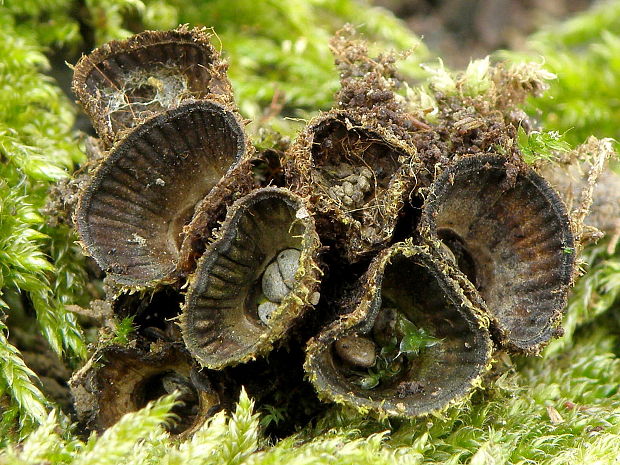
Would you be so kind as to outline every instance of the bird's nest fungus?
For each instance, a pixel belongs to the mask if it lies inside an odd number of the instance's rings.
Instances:
[[[398,92],[401,83],[392,54],[370,59],[363,43],[344,32],[332,42],[343,81],[336,107],[312,120],[279,159],[284,175],[268,186],[251,171],[261,157],[249,142],[226,75],[226,67],[204,30],[182,27],[170,32],[146,32],[124,41],[107,44],[80,60],[75,69],[74,90],[100,137],[103,156],[94,162],[83,183],[73,220],[84,247],[119,290],[107,297],[119,315],[139,314],[136,337],[127,347],[102,347],[72,381],[78,411],[90,428],[101,429],[153,398],[176,389],[187,406],[178,415],[184,420],[170,431],[184,435],[233,398],[240,384],[251,384],[258,399],[284,375],[306,371],[295,383],[311,382],[320,400],[343,403],[364,411],[410,418],[438,411],[467,396],[480,382],[497,350],[534,354],[561,332],[560,321],[575,272],[576,239],[566,206],[544,178],[524,162],[515,142],[516,128],[526,123],[514,109],[515,95],[536,89],[537,83],[495,80],[511,97],[493,102],[436,94],[440,115],[431,123]],[[285,349],[292,354],[265,365],[271,355]],[[301,395],[289,378],[286,395]]]

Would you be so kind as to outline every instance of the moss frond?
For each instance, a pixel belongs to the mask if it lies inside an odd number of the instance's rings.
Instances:
[[[30,432],[34,426],[44,421],[48,415],[43,394],[33,382],[39,378],[26,366],[20,353],[6,338],[7,327],[0,321],[0,397],[9,396],[11,404],[15,405],[21,427],[24,433]],[[8,430],[3,432],[8,435],[0,439],[0,445],[18,432]],[[10,412],[5,405],[2,413]]]
[[[133,322],[134,318],[134,315],[123,318],[117,325],[114,330],[114,336],[109,342],[112,344],[122,345],[126,345],[129,341],[130,336],[135,332],[135,327]]]
[[[141,449],[145,447],[145,442],[151,442],[156,438],[167,436],[162,425],[171,418],[171,410],[176,401],[176,395],[168,395],[148,404],[145,408],[125,415],[114,425],[107,430],[99,437],[93,434],[80,451],[78,456],[71,462],[75,465],[85,465],[96,463],[103,465],[117,465],[130,457]]]
[[[153,463],[157,463],[153,459],[163,454],[165,446],[169,446],[169,437],[162,425],[172,417],[170,412],[176,401],[176,396],[170,394],[150,403],[141,410],[126,415],[116,424],[100,436],[93,434],[85,443],[63,432],[68,428],[54,411],[44,417],[40,425],[19,447],[11,446],[0,453],[0,462],[10,464],[21,465],[41,463],[68,464],[104,464],[116,465],[120,463],[148,463],[146,462],[134,462],[137,458],[149,460]]]
[[[72,236],[56,232],[49,236],[39,210],[44,204],[48,188],[52,182],[67,176],[75,164],[83,159],[72,138],[74,114],[69,102],[50,78],[42,73],[49,68],[38,33],[46,28],[27,28],[28,15],[39,17],[45,9],[52,12],[67,6],[65,2],[8,2],[0,11],[0,79],[7,84],[0,87],[0,154],[2,158],[0,189],[0,293],[15,292],[24,294],[35,311],[40,330],[53,349],[59,354],[83,357],[86,351],[81,333],[74,316],[64,308],[76,293],[73,286],[81,272],[71,265],[64,263],[60,251],[72,246]],[[24,432],[46,418],[45,399],[16,349],[6,340],[6,328],[3,324],[0,349],[5,354],[0,382],[9,405],[17,407],[18,416]],[[4,313],[17,311],[2,300],[0,304]],[[19,15],[25,21],[18,24],[12,15]],[[10,407],[3,419],[12,415]],[[58,267],[54,265],[53,259],[59,259]]]
[[[236,409],[229,422],[227,434],[219,450],[215,455],[215,462],[230,465],[237,465],[243,463],[246,458],[258,448],[258,440],[259,424],[258,415],[253,414],[254,402],[249,398],[244,390],[242,389]]]
[[[38,230],[43,220],[27,197],[25,183],[12,188],[3,181],[0,185],[0,288],[5,289],[9,288],[27,294],[36,313],[41,330],[47,340],[56,353],[61,354],[68,348],[70,354],[85,356],[85,347],[75,318],[64,306],[52,292],[49,276],[58,271],[43,252],[45,242],[50,238]],[[3,310],[10,311],[5,302]]]
[[[587,272],[577,282],[572,292],[563,326],[565,334],[562,338],[551,342],[545,352],[545,356],[557,354],[574,344],[574,334],[577,328],[593,320],[597,317],[610,310],[618,300],[620,293],[620,254],[609,255],[607,249],[607,243],[604,242],[586,249],[581,257]]]
[[[6,0],[0,3],[0,7],[11,13],[12,16],[21,18],[18,25],[21,34],[35,36],[37,43],[47,46],[52,45],[62,46],[74,43],[79,40],[79,24],[70,15],[73,9],[72,0]]]
[[[558,154],[569,151],[571,148],[570,144],[565,140],[564,135],[556,131],[532,131],[528,133],[521,127],[518,128],[517,141],[525,162],[529,164],[552,161],[557,158]]]
[[[311,463],[319,465],[328,465],[336,463],[344,465],[363,465],[377,464],[392,465],[396,463],[409,464],[417,464],[422,462],[422,456],[410,450],[385,448],[386,433],[379,433],[367,437],[354,439],[332,435],[320,438],[311,442],[297,445],[294,438],[282,441],[270,450],[254,455],[249,463],[253,465],[263,465],[288,463],[293,464],[300,464]]]
[[[22,465],[40,463],[48,463],[59,464],[70,463],[73,458],[80,448],[82,444],[79,440],[66,437],[61,432],[65,426],[60,419],[58,412],[52,410],[41,424],[19,447],[9,446],[3,455],[0,452],[0,458],[4,463],[12,465]]]
[[[95,33],[95,42],[99,44],[107,42],[111,40],[125,38],[131,35],[132,31],[128,30],[124,25],[128,17],[135,16],[139,16],[145,12],[145,5],[143,1],[139,0],[86,0],[86,6],[88,9],[88,20],[90,25]]]
[[[34,34],[16,30],[14,20],[4,11],[0,10],[0,56],[3,62],[2,75],[3,81],[12,85],[0,86],[0,153],[6,158],[8,165],[34,181],[55,181],[67,176],[68,172],[77,161],[81,161],[83,157],[70,136],[74,118],[69,102],[50,78],[41,73],[50,67]]]

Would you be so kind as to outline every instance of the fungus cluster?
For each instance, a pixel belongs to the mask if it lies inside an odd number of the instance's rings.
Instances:
[[[364,411],[413,418],[437,411],[468,395],[488,368],[495,349],[535,354],[556,334],[575,268],[575,245],[565,205],[547,182],[521,159],[517,149],[495,154],[490,133],[500,133],[497,121],[487,121],[487,133],[478,125],[452,124],[457,137],[410,114],[394,91],[399,83],[389,56],[370,61],[363,46],[339,36],[334,43],[343,79],[337,107],[313,119],[281,156],[282,181],[268,186],[251,168],[267,159],[249,143],[226,74],[226,67],[204,30],[182,27],[170,32],[145,32],[124,41],[107,44],[80,60],[75,69],[74,90],[99,135],[104,152],[91,169],[82,188],[73,220],[84,248],[116,286],[107,299],[119,316],[133,316],[139,333],[129,346],[104,346],[71,381],[80,416],[92,429],[102,429],[155,396],[177,389],[183,393],[185,425],[172,432],[187,435],[216,408],[224,407],[236,383],[230,367],[248,365],[269,355],[274,347],[297,345],[305,351],[304,371],[321,399],[348,404]],[[503,137],[515,128],[505,120]]]

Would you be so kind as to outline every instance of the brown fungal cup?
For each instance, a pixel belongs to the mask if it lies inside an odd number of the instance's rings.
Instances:
[[[178,105],[188,99],[216,98],[232,104],[231,88],[226,75],[227,66],[209,41],[210,35],[205,29],[182,27],[169,31],[147,31],[122,41],[112,41],[81,58],[74,70],[73,89],[79,101],[90,118],[95,128],[106,145],[110,146],[120,133],[137,125],[150,116]]]
[[[189,436],[211,416],[221,408],[221,395],[205,373],[195,371],[191,357],[177,344],[160,344],[156,350],[146,351],[139,349],[114,345],[100,348],[86,365],[74,375],[70,382],[79,421],[90,430],[100,432],[113,425],[125,414],[136,411],[145,406],[148,402],[178,390],[180,403],[171,411],[179,417],[167,427],[171,434]]]
[[[412,174],[416,166],[415,154],[410,146],[404,143],[367,115],[339,110],[333,110],[312,121],[296,142],[287,155],[287,177],[294,190],[310,196],[315,202],[314,209],[317,213],[322,235],[341,248],[349,261],[356,261],[384,247],[391,237],[406,193],[415,188],[415,178]]]
[[[320,274],[318,263],[319,239],[304,200],[284,188],[265,188],[256,190],[239,200],[231,207],[217,239],[211,243],[198,263],[196,271],[191,277],[181,321],[183,337],[190,352],[204,366],[215,369],[244,362],[269,351],[274,343],[283,337],[300,316],[312,305],[317,303]]]
[[[349,302],[350,312],[341,319],[335,321],[308,343],[305,368],[320,396],[329,400],[350,405],[360,410],[402,417],[415,417],[441,410],[467,395],[486,368],[489,361],[492,347],[482,310],[474,306],[464,294],[454,274],[461,274],[445,263],[440,255],[428,252],[428,248],[414,246],[406,242],[397,244],[380,253],[373,261],[368,271],[361,280],[359,294]],[[374,356],[367,356],[371,342],[376,347]],[[347,353],[347,346],[352,347],[354,353]]]
[[[184,236],[184,227],[201,208],[200,203],[216,193],[216,187],[221,179],[241,163],[248,150],[241,122],[235,114],[220,104],[208,100],[187,103],[152,118],[134,129],[118,142],[98,167],[80,197],[75,217],[75,222],[83,245],[105,272],[121,285],[141,287],[171,280],[179,259],[179,252]]]
[[[495,155],[483,155],[464,158],[448,167],[434,182],[423,209],[421,231],[432,239],[440,241],[451,250],[457,265],[476,287],[484,300],[499,331],[502,343],[521,351],[536,352],[558,332],[558,327],[573,277],[575,264],[575,246],[567,213],[563,202],[545,180],[530,168],[522,167],[512,181],[508,179],[506,158]]]

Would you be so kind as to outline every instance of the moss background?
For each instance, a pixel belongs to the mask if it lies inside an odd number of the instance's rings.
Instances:
[[[213,26],[230,65],[230,75],[241,112],[255,122],[251,127],[257,144],[268,145],[271,128],[293,135],[311,114],[330,107],[339,81],[328,46],[329,37],[347,21],[357,25],[376,48],[415,49],[402,68],[414,85],[423,83],[428,75],[417,65],[436,62],[436,58],[406,26],[387,12],[353,0],[302,0],[249,2],[242,0],[145,0],[6,0],[0,3],[0,367],[0,462],[13,463],[251,463],[335,464],[452,463],[488,464],[515,463],[575,464],[620,462],[620,363],[618,295],[620,291],[620,252],[609,256],[604,242],[584,252],[589,271],[575,287],[566,318],[566,337],[551,344],[540,358],[497,357],[498,377],[466,401],[442,414],[410,422],[368,419],[337,406],[293,436],[273,445],[265,436],[250,399],[242,396],[233,415],[219,414],[190,441],[172,444],[160,424],[168,417],[173,400],[168,397],[126,418],[99,438],[80,439],[66,418],[42,392],[43,387],[26,354],[43,341],[71,367],[78,366],[87,354],[88,335],[80,327],[71,306],[84,306],[100,291],[88,281],[84,262],[69,228],[45,210],[49,190],[57,181],[67,178],[84,158],[78,129],[87,127],[66,92],[72,71],[63,62],[75,63],[81,54],[106,41],[146,29],[168,29],[180,23]],[[540,121],[544,129],[561,131],[567,144],[580,144],[589,136],[620,137],[620,1],[601,3],[582,13],[532,35],[526,51],[497,53],[495,57],[515,61],[544,61],[545,67],[559,77],[543,97],[529,101],[525,109]],[[44,384],[55,380],[48,372]]]

